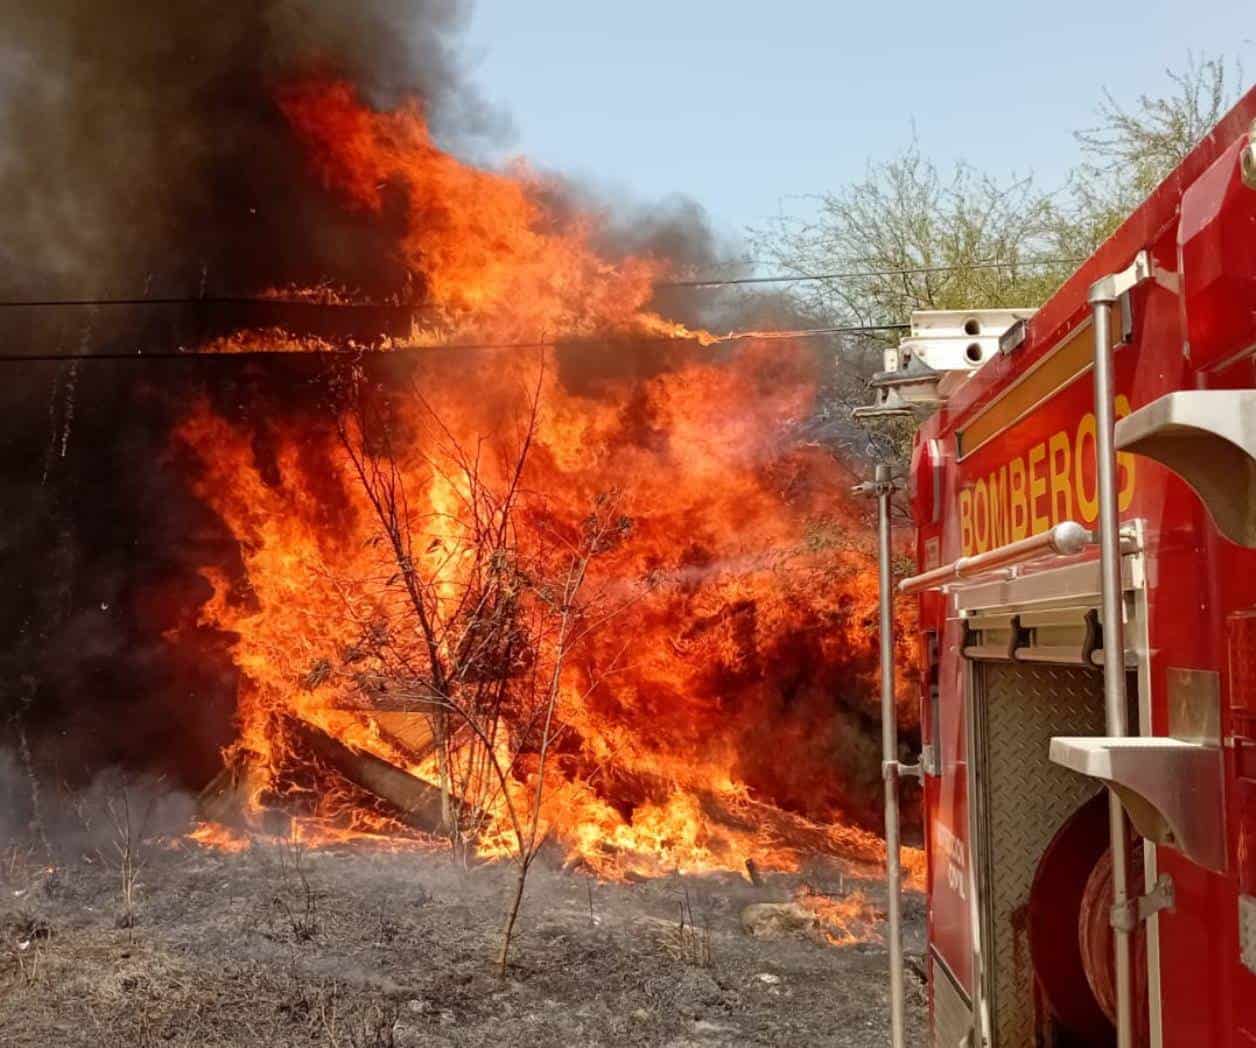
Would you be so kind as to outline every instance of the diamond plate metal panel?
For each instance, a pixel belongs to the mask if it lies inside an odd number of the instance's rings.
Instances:
[[[1049,740],[1056,735],[1099,735],[1104,733],[1102,675],[1081,667],[991,662],[974,664],[979,770],[982,807],[982,890],[993,1036],[998,1048],[1019,1048],[1036,1043],[1036,1019],[1032,969],[1025,918],[1031,884],[1041,855],[1065,819],[1100,789],[1092,781],[1049,762]]]
[[[930,955],[930,983],[932,990],[932,1048],[958,1048],[971,1043],[969,1038],[972,1030],[972,1015],[968,1004],[946,969],[936,958]]]
[[[1238,902],[1239,934],[1241,958],[1244,965],[1250,971],[1256,974],[1256,897],[1245,895],[1239,895]]]

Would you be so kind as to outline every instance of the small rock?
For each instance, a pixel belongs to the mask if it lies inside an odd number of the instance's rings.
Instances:
[[[631,1013],[631,1017],[634,1021],[643,1023],[651,1020],[652,1016],[650,1012],[644,1008],[638,1008]]]
[[[674,990],[674,998],[678,1006],[714,1005],[721,1000],[722,992],[721,987],[709,973],[700,969],[688,968],[677,979]]]
[[[427,1028],[418,1026],[408,1026],[399,1023],[394,1026],[392,1032],[392,1042],[393,1048],[453,1048],[453,1042],[443,1037],[435,1036]]]
[[[744,930],[754,938],[773,939],[807,932],[817,927],[818,922],[814,913],[797,903],[755,903],[748,906],[742,911],[741,920]]]
[[[415,1014],[422,1014],[431,1010],[431,1005],[426,1001],[422,999],[412,999],[407,1002],[408,1010]]]
[[[768,985],[778,985],[781,981],[780,977],[772,973],[765,972],[757,974],[756,979]]]
[[[693,1023],[693,1032],[699,1036],[707,1038],[712,1037],[717,1037],[726,1034],[733,1034],[738,1032],[736,1027],[714,1023],[710,1021],[702,1020]]]

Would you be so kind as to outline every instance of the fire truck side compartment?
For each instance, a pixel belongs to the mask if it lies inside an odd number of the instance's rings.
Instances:
[[[1031,887],[1044,851],[1066,820],[1099,791],[1095,782],[1052,765],[1047,755],[1051,737],[1065,731],[1102,733],[1104,724],[1102,676],[1091,668],[975,661],[972,670],[973,713],[977,744],[976,761],[979,845],[975,850],[979,880],[978,896],[982,904],[992,1030],[998,1046],[1033,1045],[1039,1027],[1026,922]]]

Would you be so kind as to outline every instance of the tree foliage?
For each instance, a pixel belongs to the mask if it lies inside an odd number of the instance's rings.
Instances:
[[[817,196],[812,217],[783,217],[748,234],[756,256],[785,273],[825,278],[793,285],[788,293],[795,308],[820,323],[859,326],[905,323],[914,310],[1039,306],[1216,124],[1242,87],[1242,68],[1221,58],[1188,58],[1182,70],[1167,70],[1168,86],[1161,94],[1143,93],[1128,107],[1105,89],[1096,110],[1096,125],[1074,133],[1081,155],[1065,186],[1049,191],[1029,177],[996,177],[962,162],[949,171],[940,170],[914,142],[892,159],[870,164],[862,180]],[[885,330],[847,338],[841,346],[842,362],[829,385],[827,411],[849,416],[849,408],[867,400],[866,379],[880,368],[880,349],[896,343],[902,332]],[[869,453],[906,452],[912,426],[890,423],[885,445],[869,444]]]
[[[797,285],[791,294],[806,313],[839,324],[863,325],[904,322],[913,310],[1037,306],[1194,147],[1233,103],[1242,80],[1241,69],[1219,58],[1191,58],[1181,71],[1165,71],[1171,88],[1161,95],[1144,93],[1128,108],[1106,89],[1096,110],[1097,124],[1075,134],[1083,156],[1064,189],[1048,192],[1029,177],[997,178],[962,162],[944,173],[913,142],[894,159],[871,164],[861,181],[817,196],[813,218],[784,217],[749,234],[757,256],[792,274],[837,274],[828,279]]]
[[[1241,66],[1218,57],[1200,58],[1190,54],[1182,70],[1165,70],[1170,87],[1164,95],[1140,94],[1132,106],[1123,106],[1106,87],[1096,110],[1096,125],[1073,133],[1083,156],[1071,176],[1065,202],[1058,210],[1052,234],[1060,248],[1089,255],[1148,194],[1183,161],[1235,102],[1244,80]]]
[[[819,197],[817,216],[804,220],[784,218],[752,234],[757,253],[791,274],[836,274],[825,280],[799,284],[794,292],[806,312],[843,324],[872,325],[904,321],[913,310],[962,309],[979,302],[984,306],[1027,306],[1041,300],[1061,276],[1058,268],[1041,264],[1050,255],[1054,212],[1050,198],[1027,177],[999,180],[962,163],[946,175],[913,144],[894,159],[871,165],[862,181]]]

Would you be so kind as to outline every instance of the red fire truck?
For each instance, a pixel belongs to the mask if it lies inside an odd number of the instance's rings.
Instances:
[[[928,413],[915,438],[908,485],[915,524],[916,573],[893,588],[919,601],[923,750],[919,765],[899,764],[893,715],[885,717],[885,778],[891,885],[897,885],[897,783],[907,774],[923,781],[928,877],[928,972],[931,1043],[940,1046],[1096,1045],[1236,1048],[1256,1045],[1256,94],[1254,89],[1041,309],[916,314],[911,332],[873,383],[877,402],[861,414]],[[881,508],[883,699],[893,709],[889,506],[896,480],[884,466],[864,489]],[[890,894],[894,1044],[903,1044],[901,951],[896,890]]]

